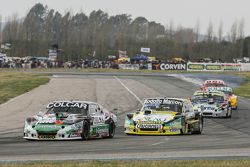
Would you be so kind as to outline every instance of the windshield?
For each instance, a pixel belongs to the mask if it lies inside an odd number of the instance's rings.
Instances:
[[[55,107],[48,109],[49,110],[45,113],[50,114],[56,114],[63,113],[74,114],[78,114],[87,115],[87,110],[83,108],[79,108],[69,107],[68,108],[62,107]]]
[[[204,103],[208,102],[208,97],[206,96],[195,96],[192,98],[192,102],[195,103]]]
[[[224,102],[224,97],[222,96],[215,95],[213,96],[214,102],[220,103]]]
[[[222,103],[224,101],[224,97],[223,96],[215,95],[207,94],[203,94],[205,95],[198,95],[193,97],[192,100],[193,103],[206,103],[212,100],[214,102],[218,103]]]
[[[144,110],[150,110],[159,111],[163,112],[161,111],[165,111],[170,112],[168,111],[177,112],[182,112],[182,105],[176,104],[148,104],[144,106],[143,109]]]
[[[219,83],[208,83],[204,85],[207,87],[224,87],[226,85]]]

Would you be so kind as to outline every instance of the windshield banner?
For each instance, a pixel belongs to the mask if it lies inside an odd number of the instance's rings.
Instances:
[[[87,109],[88,105],[89,104],[77,102],[52,102],[54,103],[49,103],[47,106],[48,109],[53,108],[80,108]]]

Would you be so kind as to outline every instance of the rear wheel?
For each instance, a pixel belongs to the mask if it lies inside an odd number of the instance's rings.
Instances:
[[[89,134],[90,128],[88,121],[85,120],[83,121],[82,134],[81,133],[82,140],[87,140],[89,138]]]

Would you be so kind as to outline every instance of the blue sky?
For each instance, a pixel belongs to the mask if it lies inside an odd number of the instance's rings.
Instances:
[[[234,21],[243,19],[245,24],[245,35],[250,35],[250,0],[0,0],[0,15],[2,15],[3,19],[16,13],[22,18],[34,4],[39,2],[62,13],[69,11],[75,13],[82,11],[88,15],[93,10],[102,9],[112,15],[124,13],[131,14],[133,18],[139,16],[143,16],[152,21],[159,22],[166,26],[168,24],[172,21],[176,27],[180,26],[193,28],[199,19],[201,32],[205,33],[209,22],[213,22],[215,34],[216,33],[220,22],[223,22],[224,35],[227,35]]]

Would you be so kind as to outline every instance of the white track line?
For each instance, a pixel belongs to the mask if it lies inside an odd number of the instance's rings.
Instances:
[[[160,145],[161,144],[166,143],[164,142],[160,142],[152,144],[152,146]]]
[[[125,85],[118,77],[114,76],[113,77],[127,90],[130,94],[132,94],[143,106],[143,103],[138,96]]]

